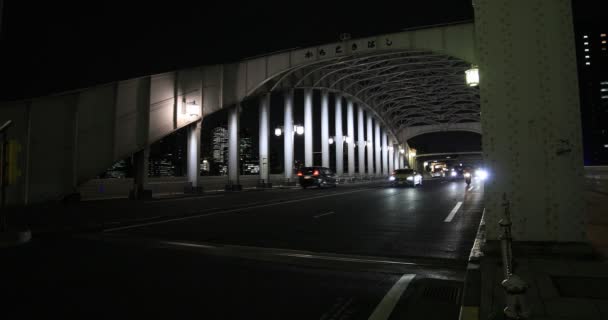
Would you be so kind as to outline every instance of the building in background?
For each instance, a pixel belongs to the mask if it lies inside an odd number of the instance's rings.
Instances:
[[[213,149],[212,157],[214,164],[226,165],[227,161],[228,139],[228,130],[224,127],[217,127],[212,130],[212,151]]]
[[[608,35],[608,27],[601,27],[588,24],[577,26],[576,37],[577,62],[579,71],[579,83],[584,152],[584,159],[585,165],[608,165],[608,159]]]

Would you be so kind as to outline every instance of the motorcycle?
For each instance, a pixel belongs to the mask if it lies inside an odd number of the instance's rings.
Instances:
[[[471,173],[467,172],[463,174],[465,175],[464,176],[467,187],[469,187],[471,183]]]

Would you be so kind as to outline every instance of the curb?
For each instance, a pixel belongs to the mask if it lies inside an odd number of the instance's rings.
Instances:
[[[20,245],[29,242],[31,239],[31,232],[28,228],[28,230],[16,231],[10,231],[0,232],[0,248],[2,248]]]
[[[470,253],[465,276],[463,292],[459,317],[459,320],[480,320],[481,289],[481,279],[480,260],[483,255],[482,249],[485,242],[485,209],[484,209],[475,241]]]

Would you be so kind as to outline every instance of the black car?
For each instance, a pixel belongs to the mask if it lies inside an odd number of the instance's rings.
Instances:
[[[304,167],[297,172],[297,176],[299,177],[299,184],[304,188],[311,186],[315,186],[320,187],[329,186],[336,187],[336,176],[329,168],[317,166],[311,167]]]

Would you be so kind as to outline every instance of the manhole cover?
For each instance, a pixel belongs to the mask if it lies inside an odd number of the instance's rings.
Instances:
[[[552,280],[559,293],[563,297],[587,298],[596,299],[608,299],[608,290],[605,289],[608,287],[608,278],[604,277],[583,277],[553,276]]]
[[[427,300],[431,300],[447,302],[451,302],[459,305],[460,299],[460,288],[456,287],[446,286],[431,286],[429,287],[425,287],[422,294],[422,297]]]

